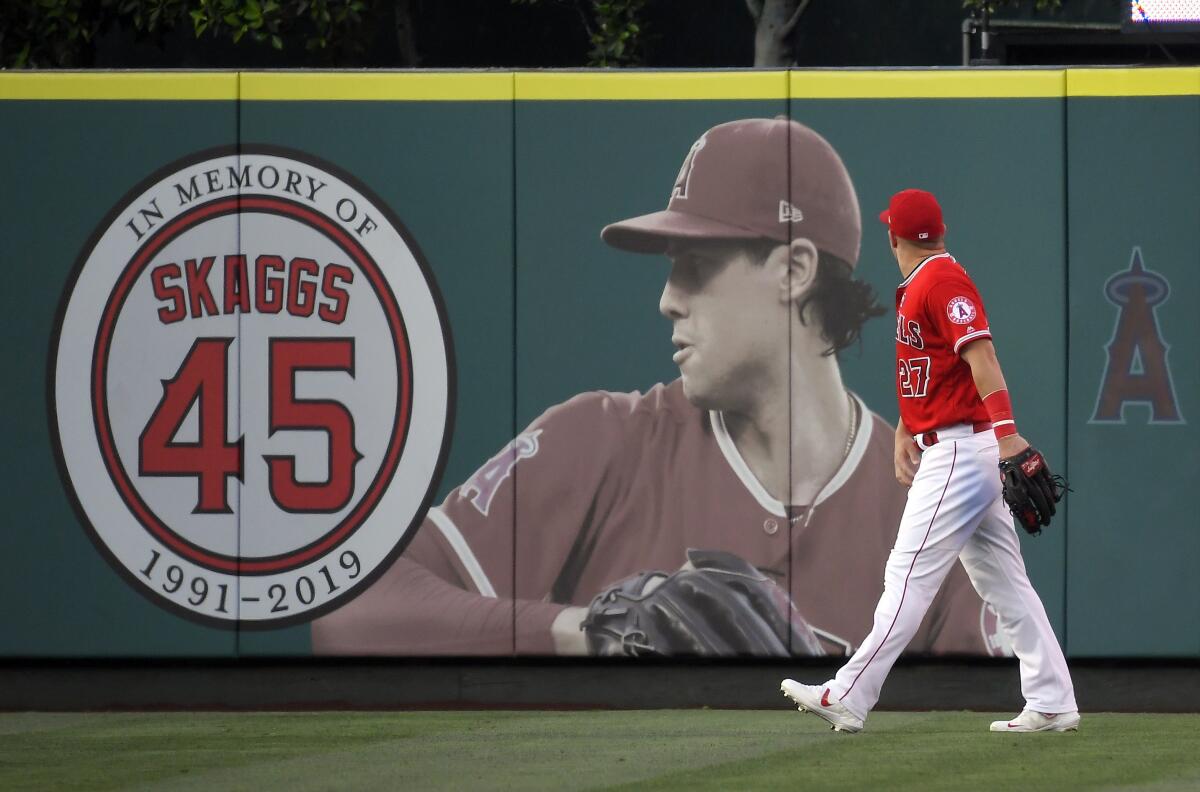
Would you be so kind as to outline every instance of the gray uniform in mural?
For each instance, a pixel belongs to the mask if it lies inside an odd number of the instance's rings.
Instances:
[[[857,197],[839,156],[819,134],[794,121],[754,119],[714,126],[691,147],[665,210],[605,227],[603,240],[623,250],[667,255],[671,265],[659,309],[670,322],[680,378],[642,393],[588,392],[549,409],[429,514],[405,553],[363,595],[313,624],[314,650],[320,654],[561,654],[586,651],[579,629],[587,605],[598,592],[639,570],[679,568],[689,548],[727,551],[759,568],[786,592],[827,653],[846,654],[867,634],[882,585],[878,571],[888,556],[906,495],[892,474],[892,428],[843,385],[835,352],[854,343],[865,320],[882,313],[869,287],[851,277],[862,233]],[[993,616],[958,569],[950,576],[909,648],[915,652],[1005,654]]]

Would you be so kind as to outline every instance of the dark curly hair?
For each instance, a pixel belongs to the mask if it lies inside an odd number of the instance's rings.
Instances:
[[[815,313],[821,323],[822,337],[831,345],[821,353],[826,356],[835,354],[858,342],[861,347],[861,330],[865,322],[872,318],[883,316],[888,312],[880,303],[871,285],[853,277],[853,269],[848,262],[825,251],[818,251],[817,273],[812,287],[797,303],[798,317],[801,323],[807,325],[811,313]],[[774,240],[762,239],[751,242],[755,259],[762,263],[775,248],[784,243]]]

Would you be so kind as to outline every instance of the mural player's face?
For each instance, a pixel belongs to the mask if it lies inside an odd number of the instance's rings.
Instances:
[[[660,300],[659,311],[672,322],[673,361],[679,366],[685,395],[693,404],[706,409],[745,410],[753,408],[769,383],[778,379],[780,370],[786,371],[787,305],[781,298],[778,267],[772,265],[773,256],[763,264],[742,244],[729,241],[679,241],[670,243],[667,254],[672,266]]]

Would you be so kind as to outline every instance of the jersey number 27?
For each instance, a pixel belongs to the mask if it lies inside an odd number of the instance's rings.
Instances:
[[[920,398],[926,395],[929,377],[930,357],[898,359],[898,379],[901,396],[911,398]]]

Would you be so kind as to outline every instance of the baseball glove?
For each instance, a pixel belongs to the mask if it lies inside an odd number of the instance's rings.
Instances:
[[[1054,505],[1061,500],[1068,488],[1063,477],[1052,473],[1041,453],[1030,446],[1014,456],[1002,459],[999,464],[1002,479],[1003,497],[1010,510],[1022,527],[1033,536],[1040,535],[1042,526],[1048,526],[1056,510]]]
[[[688,549],[688,562],[674,574],[659,571],[641,572],[614,584],[593,599],[582,625],[591,654],[636,656],[685,654],[717,656],[751,655],[760,656],[823,655],[823,650],[816,635],[796,612],[787,593],[761,572],[741,558],[726,552]]]

